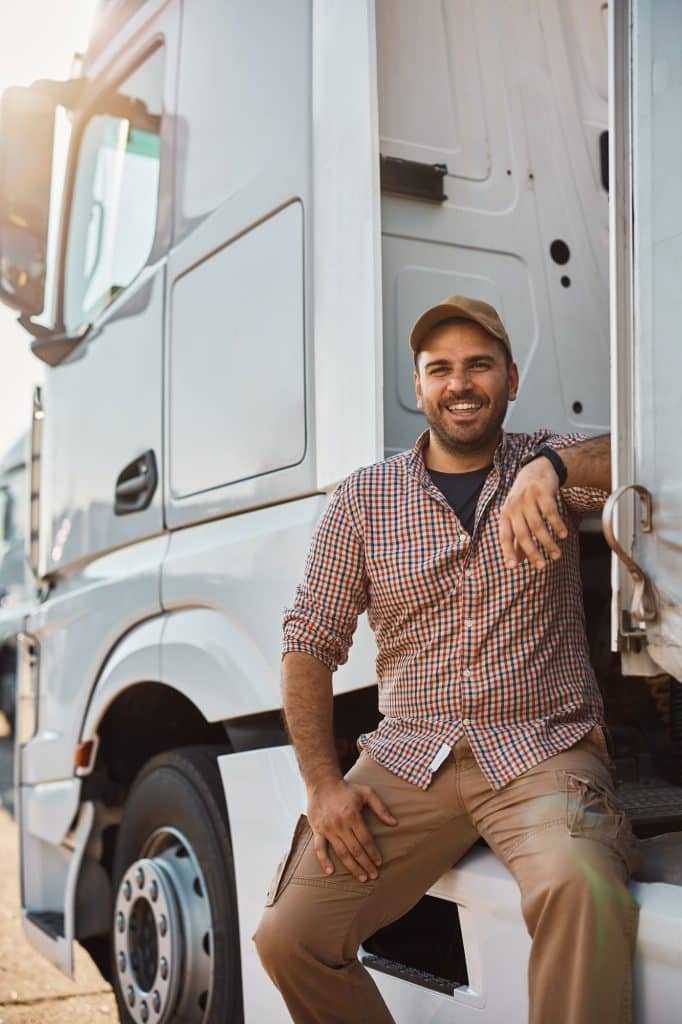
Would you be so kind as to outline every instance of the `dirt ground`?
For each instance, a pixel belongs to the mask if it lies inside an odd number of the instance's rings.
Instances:
[[[2,715],[0,716],[0,1024],[95,1024],[99,1021],[117,1021],[115,1001],[111,991],[86,953],[77,944],[75,948],[76,973],[74,982],[67,978],[30,947],[23,936],[20,914],[18,862],[18,834],[13,818],[13,792],[12,788],[13,744]]]

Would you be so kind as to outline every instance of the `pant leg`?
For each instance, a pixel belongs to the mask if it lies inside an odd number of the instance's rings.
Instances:
[[[358,946],[371,934],[406,913],[430,887],[479,837],[464,813],[459,795],[459,769],[450,757],[426,791],[408,783],[375,763],[364,752],[347,776],[348,781],[371,786],[398,821],[398,826],[386,826],[368,811],[365,817],[383,858],[377,880],[360,883],[332,856],[335,867],[333,876],[324,875],[313,849],[311,831],[304,819],[280,881],[274,890],[254,938],[264,967],[281,992],[295,1024],[390,1024],[393,1019],[372,979],[357,958]]]
[[[521,889],[523,915],[532,940],[529,971],[530,1024],[626,1024],[631,1021],[631,968],[636,935],[638,908],[626,885],[637,857],[629,824],[616,807],[608,759],[598,740],[589,736],[568,750],[541,763],[496,793],[491,790],[481,775],[469,776],[470,790],[464,795],[474,823],[513,873]]]

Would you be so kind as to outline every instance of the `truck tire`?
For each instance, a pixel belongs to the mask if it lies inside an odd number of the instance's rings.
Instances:
[[[130,1024],[167,1024],[178,1021],[188,1024],[240,1024],[243,1020],[237,908],[232,854],[225,802],[216,760],[219,751],[212,747],[188,747],[158,755],[147,763],[136,778],[125,805],[117,839],[113,869],[113,922],[112,929],[113,985],[121,1021]]]

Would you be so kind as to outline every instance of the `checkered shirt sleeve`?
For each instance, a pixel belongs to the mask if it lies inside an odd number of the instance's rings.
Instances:
[[[351,517],[348,498],[349,479],[334,492],[314,535],[308,555],[302,583],[297,587],[294,605],[284,611],[282,655],[295,651],[313,655],[333,672],[346,662],[359,616],[366,608],[368,603],[367,582],[363,541]]]
[[[610,493],[597,487],[565,487],[560,490],[561,498],[568,511],[578,517],[601,511]],[[587,440],[587,436],[580,433],[575,432],[564,435],[549,434],[540,442],[558,451]]]

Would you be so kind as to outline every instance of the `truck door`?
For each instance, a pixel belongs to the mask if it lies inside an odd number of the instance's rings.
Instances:
[[[170,236],[172,161],[161,157],[170,151],[173,130],[174,70],[177,49],[178,3],[171,3],[154,16],[116,53],[100,53],[85,72],[93,84],[75,117],[70,171],[67,175],[60,318],[70,336],[92,325],[83,342],[65,362],[48,372],[45,386],[42,469],[41,574],[61,572],[75,562],[158,533],[163,529],[161,487],[155,486],[161,463],[162,350],[165,262]]]
[[[682,196],[679,185],[679,169],[682,162],[682,136],[679,131],[679,113],[682,102],[682,6],[675,0],[629,0],[611,4],[611,180],[614,184],[611,217],[612,272],[611,307],[612,322],[614,493],[605,511],[605,527],[621,556],[614,559],[614,649],[621,649],[625,674],[654,674],[663,670],[682,681],[682,448],[679,437],[682,354],[679,338],[682,309],[679,268],[682,264]]]

